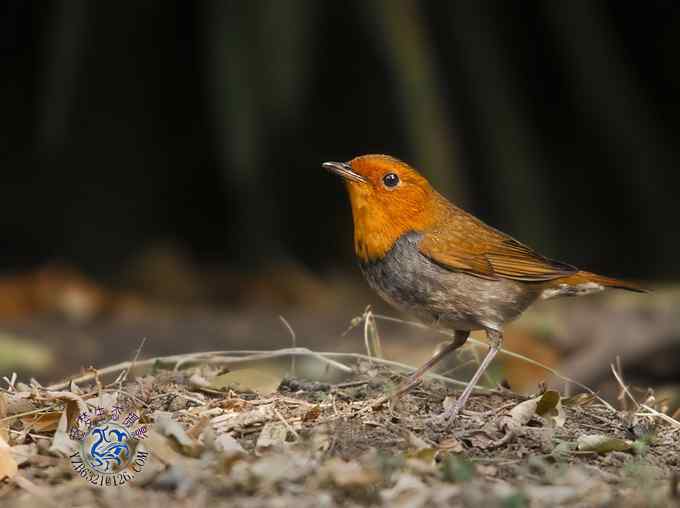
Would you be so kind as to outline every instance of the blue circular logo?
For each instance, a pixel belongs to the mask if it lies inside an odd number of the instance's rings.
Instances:
[[[127,469],[134,458],[134,450],[131,449],[129,441],[131,436],[127,428],[115,422],[108,421],[91,428],[81,441],[81,456],[83,460],[92,469],[101,474],[116,474]]]

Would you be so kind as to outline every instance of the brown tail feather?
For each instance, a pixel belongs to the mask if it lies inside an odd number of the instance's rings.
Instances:
[[[599,284],[606,287],[628,290],[643,293],[647,293],[650,291],[643,288],[636,284],[630,282],[603,276],[584,271],[580,271],[567,277],[556,279],[554,282],[558,284],[579,285],[589,283],[589,282]]]

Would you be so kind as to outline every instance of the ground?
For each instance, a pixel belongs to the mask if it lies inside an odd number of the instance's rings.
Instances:
[[[430,378],[397,401],[376,406],[376,401],[394,389],[405,375],[382,361],[356,355],[348,358],[302,355],[288,370],[298,375],[281,377],[261,362],[266,357],[211,354],[151,360],[90,373],[72,383],[48,388],[7,378],[0,401],[0,476],[8,477],[0,483],[2,507],[69,506],[135,506],[172,508],[183,506],[303,507],[366,506],[414,507],[427,506],[677,506],[680,445],[677,422],[654,412],[652,397],[633,411],[621,411],[588,393],[564,399],[551,390],[523,398],[501,388],[476,392],[461,416],[447,427],[432,419],[454,400],[459,388]],[[118,405],[137,412],[148,431],[139,441],[152,453],[142,469],[128,486],[96,487],[79,477],[66,457],[76,444],[67,437],[85,410],[93,413],[101,407],[100,421],[106,421]],[[323,382],[334,369],[343,371],[342,381]],[[307,380],[309,372],[322,373]]]

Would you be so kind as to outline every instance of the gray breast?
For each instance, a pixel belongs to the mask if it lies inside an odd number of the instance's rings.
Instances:
[[[415,316],[426,323],[461,330],[488,329],[501,329],[503,324],[516,318],[536,299],[539,293],[539,287],[507,279],[490,280],[447,269],[433,262],[417,250],[422,234],[412,232],[402,236],[382,260],[360,264],[361,269],[369,284],[387,301],[396,307]]]

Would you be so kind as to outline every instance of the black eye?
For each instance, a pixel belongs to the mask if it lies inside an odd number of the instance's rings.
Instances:
[[[391,188],[397,186],[399,183],[399,177],[394,173],[387,173],[383,178],[383,182],[386,187]]]

